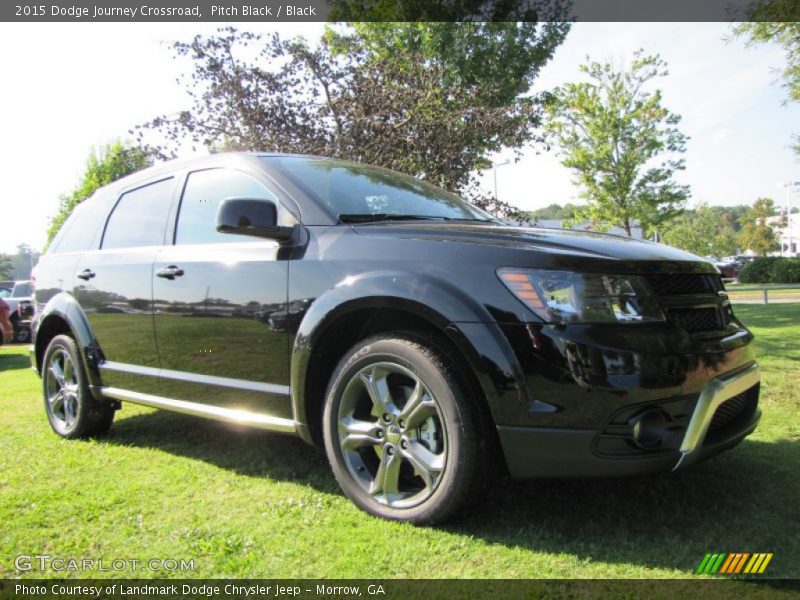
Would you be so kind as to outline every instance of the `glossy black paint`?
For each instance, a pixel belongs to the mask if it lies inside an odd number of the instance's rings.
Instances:
[[[75,335],[90,364],[93,385],[108,385],[195,402],[242,408],[296,420],[301,437],[313,441],[320,381],[314,381],[315,361],[336,360],[317,351],[341,320],[350,317],[356,328],[367,332],[371,323],[359,321],[360,316],[382,311],[413,316],[414,322],[438,331],[447,339],[456,361],[473,375],[501,436],[512,472],[520,475],[553,474],[553,456],[541,450],[546,439],[575,440],[573,462],[591,473],[600,461],[615,473],[614,460],[597,458],[596,439],[613,415],[624,408],[695,396],[711,378],[753,362],[752,335],[734,317],[721,332],[692,335],[670,323],[561,325],[544,322],[504,288],[496,273],[499,267],[537,268],[625,274],[684,273],[717,275],[714,266],[692,255],[661,245],[600,234],[462,222],[428,222],[343,224],[261,156],[235,154],[166,165],[131,176],[101,191],[91,202],[99,230],[84,252],[47,253],[37,270],[37,356],[41,357],[41,335],[61,319]],[[276,222],[293,236],[279,241],[232,234],[232,243],[180,246],[172,243],[186,173],[209,168],[238,169],[263,183],[278,199]],[[176,179],[163,247],[100,250],[103,223],[120,193],[168,174]],[[729,311],[723,295],[695,300]],[[656,457],[638,471],[668,467],[669,457]],[[526,452],[517,441],[543,431]],[[637,472],[628,460],[616,473]],[[531,468],[540,458],[549,464],[545,469]],[[94,275],[88,279],[78,277],[88,269]]]

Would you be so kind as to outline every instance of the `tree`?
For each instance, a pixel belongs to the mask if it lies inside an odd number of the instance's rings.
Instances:
[[[8,254],[0,253],[0,280],[8,280],[12,278],[13,268],[11,258]]]
[[[518,149],[534,141],[541,122],[541,99],[527,94],[530,84],[568,32],[567,23],[366,23],[340,30],[329,29],[315,48],[302,39],[284,40],[277,35],[265,38],[228,27],[209,37],[196,36],[190,43],[176,42],[173,51],[194,61],[194,70],[182,80],[192,100],[191,108],[173,117],[161,116],[135,130],[143,144],[154,130],[169,140],[156,148],[160,155],[172,156],[187,139],[194,145],[221,150],[261,150],[320,155],[361,161],[408,173],[457,192],[474,194],[477,187],[473,172],[491,165],[488,156],[505,148]],[[496,203],[497,212],[511,209]]]
[[[76,205],[92,195],[97,189],[133,172],[152,165],[153,157],[151,152],[135,145],[125,144],[118,140],[98,149],[93,149],[88,156],[84,173],[80,181],[73,191],[60,197],[60,206],[57,214],[52,218],[48,232],[47,245],[52,240]]]
[[[714,256],[718,257],[734,255],[738,252],[738,247],[736,234],[730,222],[720,218],[718,210],[713,210],[705,204],[700,204],[696,210],[688,210],[661,229],[661,241],[701,256]]]
[[[555,90],[547,109],[546,131],[555,138],[560,148],[563,164],[573,170],[576,182],[588,204],[575,218],[590,220],[599,227],[620,226],[630,237],[633,223],[638,221],[646,233],[650,234],[662,223],[678,215],[689,195],[688,186],[679,185],[673,181],[674,172],[684,169],[684,160],[678,156],[684,152],[687,139],[677,128],[681,118],[661,105],[661,91],[647,92],[644,87],[653,79],[667,75],[666,64],[657,56],[647,56],[640,50],[627,70],[616,68],[611,62],[601,63],[590,60],[580,68],[590,78],[590,82],[570,83]]]
[[[16,280],[20,280],[29,279],[33,268],[38,261],[40,253],[27,244],[19,244],[17,247],[17,253],[11,257],[11,261],[13,268],[12,277]]]
[[[795,0],[759,0],[752,3],[745,9],[742,20],[748,21],[735,26],[734,33],[740,37],[746,37],[750,45],[769,43],[774,43],[782,47],[785,53],[786,64],[781,74],[787,93],[787,102],[800,102],[800,4]],[[794,146],[795,152],[800,154],[800,144]]]
[[[753,206],[743,218],[743,225],[739,235],[739,242],[742,247],[751,250],[760,256],[766,256],[768,252],[779,250],[779,244],[776,232],[768,223],[768,219],[776,214],[775,203],[771,198],[759,198],[754,202]]]

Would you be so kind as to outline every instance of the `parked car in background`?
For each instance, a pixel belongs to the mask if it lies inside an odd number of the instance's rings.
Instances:
[[[716,268],[718,269],[723,279],[732,280],[737,279],[739,266],[736,262],[718,261],[714,263]]]
[[[25,342],[30,339],[31,321],[33,314],[33,302],[32,298],[33,282],[29,280],[15,281],[10,295],[5,300],[9,307],[11,314],[10,318],[14,331],[13,339],[17,342]]]
[[[8,305],[4,299],[0,298],[0,345],[13,341],[14,335],[14,331],[10,319],[10,315],[11,313]]]
[[[333,159],[269,154],[218,154],[197,159],[162,164],[118,180],[79,204],[36,267],[33,365],[41,376],[44,409],[53,431],[69,439],[104,434],[122,403],[133,403],[294,435],[324,448],[340,488],[362,509],[382,517],[421,524],[440,522],[479,502],[493,475],[506,469],[517,478],[631,475],[681,469],[735,446],[754,430],[759,420],[759,376],[752,335],[736,317],[717,270],[706,260],[668,246],[589,232],[508,226],[454,195],[418,179],[376,167]],[[658,481],[658,486],[680,485],[688,494],[692,478]],[[738,477],[730,461],[718,464],[733,480]]]

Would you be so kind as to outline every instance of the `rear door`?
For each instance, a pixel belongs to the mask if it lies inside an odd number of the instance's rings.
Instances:
[[[183,189],[174,230],[174,243],[164,247],[157,257],[153,274],[156,336],[161,363],[161,383],[163,394],[170,398],[217,406],[247,410],[290,419],[288,332],[270,317],[286,315],[288,265],[285,253],[276,241],[261,238],[219,233],[216,229],[216,214],[221,200],[232,197],[271,200],[278,206],[279,222],[286,225],[294,224],[294,217],[282,207],[277,193],[268,182],[257,180],[255,175],[231,168],[209,168],[188,173]]]
[[[120,196],[106,222],[99,250],[89,251],[81,257],[76,266],[74,295],[84,310],[92,330],[97,340],[104,359],[100,367],[104,385],[144,393],[159,394],[158,373],[159,362],[154,333],[152,293],[152,276],[154,259],[163,246],[168,218],[176,184],[175,177],[167,177],[124,191]]]

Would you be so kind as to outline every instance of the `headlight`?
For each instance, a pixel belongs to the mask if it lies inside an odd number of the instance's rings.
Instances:
[[[512,294],[536,314],[546,321],[564,323],[615,322],[623,323],[665,321],[665,317],[645,279],[641,277],[532,269],[503,268],[498,270],[499,277]]]

